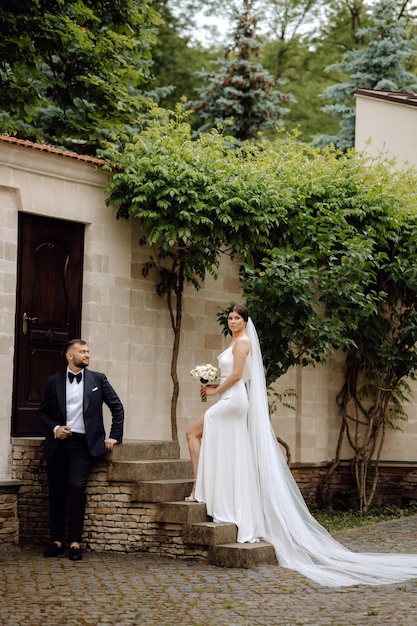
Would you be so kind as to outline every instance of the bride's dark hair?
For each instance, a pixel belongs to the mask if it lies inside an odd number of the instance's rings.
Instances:
[[[243,318],[245,322],[247,322],[249,317],[249,313],[247,309],[242,305],[238,304],[231,306],[229,310],[228,311],[228,316],[231,312],[235,312]]]

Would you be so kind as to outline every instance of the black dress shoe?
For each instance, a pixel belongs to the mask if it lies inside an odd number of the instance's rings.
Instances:
[[[69,549],[69,560],[74,561],[78,561],[82,560],[82,555],[81,548],[77,547],[74,546]]]
[[[48,558],[53,557],[55,557],[63,553],[63,549],[64,551],[63,545],[59,546],[57,543],[53,542],[46,549],[44,553],[44,557]]]

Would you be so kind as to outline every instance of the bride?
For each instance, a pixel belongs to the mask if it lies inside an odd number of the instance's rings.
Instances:
[[[345,586],[361,584],[376,585],[395,583],[417,577],[417,554],[354,553],[338,543],[311,515],[283,456],[270,422],[265,379],[261,352],[256,330],[244,306],[236,305],[228,311],[228,325],[233,337],[229,347],[219,355],[220,384],[202,387],[200,392],[203,397],[219,395],[219,400],[211,406],[187,430],[187,440],[195,478],[193,490],[187,501],[205,502],[208,514],[214,521],[235,523],[238,529],[238,542],[253,542],[264,539],[273,545],[280,566],[294,570],[322,585],[333,586]]]

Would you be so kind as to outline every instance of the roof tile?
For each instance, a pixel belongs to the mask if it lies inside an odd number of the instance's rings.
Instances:
[[[105,161],[104,160],[86,155],[81,155],[71,151],[64,150],[43,144],[40,144],[10,136],[0,135],[0,142],[6,142],[22,146],[28,148],[45,152],[86,162],[93,163],[97,165],[104,165]]]

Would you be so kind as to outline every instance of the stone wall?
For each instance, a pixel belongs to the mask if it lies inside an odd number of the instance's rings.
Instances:
[[[107,474],[110,458],[104,461],[96,462],[91,473],[87,491],[87,502],[84,532],[84,547],[97,551],[113,551],[126,552],[141,551],[165,556],[206,558],[205,550],[197,547],[186,546],[182,539],[182,524],[168,524],[157,521],[157,504],[131,501],[132,488],[130,483],[115,481],[108,482]],[[19,544],[45,545],[49,542],[48,488],[45,462],[42,458],[42,439],[13,439],[13,475],[21,483],[17,498],[20,526]]]
[[[157,521],[158,504],[131,501],[132,486],[128,483],[115,481],[109,482],[107,478],[107,462],[96,463],[92,472],[87,490],[87,505],[83,539],[87,548],[97,551],[133,552],[138,551],[174,557],[203,556],[200,550],[192,550],[189,546],[185,546],[182,539],[182,527],[181,523],[173,524],[168,524]]]
[[[9,481],[0,481],[0,547],[19,543],[19,528],[18,505],[18,498],[19,482],[11,480]]]
[[[19,481],[20,487],[17,496],[19,523],[19,543],[24,544],[49,542],[48,519],[48,491],[47,480],[42,460],[42,450],[41,439],[18,439],[12,450],[13,454],[12,465],[14,478]]]
[[[112,551],[127,552],[138,551],[179,558],[207,558],[203,548],[184,544],[182,537],[182,523],[167,523],[158,521],[158,504],[131,501],[132,487],[129,482],[108,481],[109,460],[97,462],[92,472],[87,490],[87,504],[84,534],[85,547],[98,551]],[[48,504],[48,490],[45,463],[42,459],[42,439],[13,439],[13,475],[15,480],[2,487],[0,482],[0,535],[2,542],[38,545],[49,543]],[[399,465],[383,464],[380,469],[380,477],[377,497],[398,504],[405,500],[417,499],[417,464]],[[315,504],[317,484],[327,471],[327,465],[314,466],[298,464],[292,467],[293,474],[307,503],[311,506]],[[335,497],[340,504],[347,500],[352,489],[348,464],[344,463],[332,477],[327,492],[330,497]]]
[[[411,463],[407,464],[382,462],[379,467],[377,490],[374,501],[375,504],[390,504],[401,507],[412,501],[417,501],[417,463]],[[350,466],[347,461],[343,461],[326,484],[322,495],[325,503],[330,504],[336,509],[352,508],[356,507],[357,502],[354,484],[352,480]],[[317,487],[328,471],[329,464],[313,466],[306,464],[294,464],[291,469],[294,477],[307,503],[311,506],[318,505],[317,498]]]

